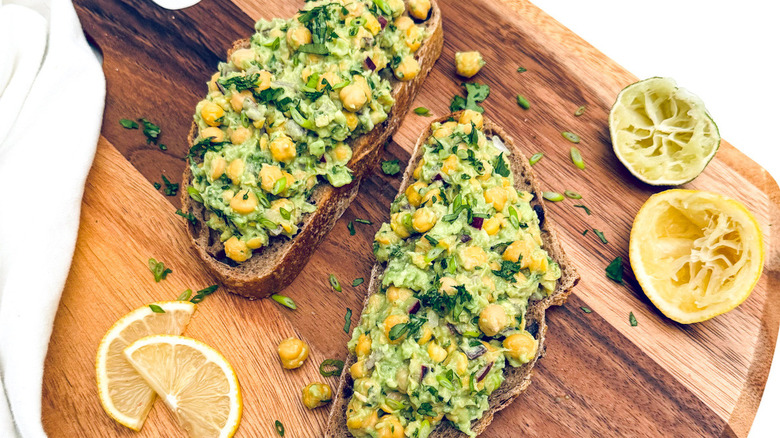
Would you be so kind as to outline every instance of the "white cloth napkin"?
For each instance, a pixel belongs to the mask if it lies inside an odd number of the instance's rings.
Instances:
[[[94,155],[101,124],[105,93],[105,80],[99,60],[88,45],[70,0],[0,0],[0,186],[2,193],[0,204],[0,437],[46,437],[41,422],[41,398],[43,367],[54,318],[69,269],[77,235],[83,189]]]

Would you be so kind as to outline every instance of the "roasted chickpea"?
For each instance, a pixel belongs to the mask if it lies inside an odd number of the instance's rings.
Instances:
[[[248,190],[241,190],[231,199],[230,206],[237,213],[246,215],[254,211],[258,204],[258,199],[252,191]]]
[[[360,84],[353,83],[342,88],[339,93],[339,96],[345,109],[351,112],[359,111],[367,103],[368,99],[364,89]]]
[[[395,69],[395,75],[398,80],[404,81],[408,81],[413,79],[419,74],[420,70],[420,66],[417,60],[411,55],[407,55],[399,64]]]
[[[315,383],[311,383],[302,389],[302,402],[307,408],[312,409],[325,405],[332,400],[332,391],[329,385],[324,383],[316,382]]]
[[[404,438],[404,428],[396,415],[383,415],[376,424],[377,438]]]
[[[291,138],[285,135],[282,135],[271,141],[270,146],[271,153],[274,160],[281,162],[291,162],[296,156],[296,148]]]
[[[227,175],[231,180],[235,184],[239,184],[242,179],[245,165],[243,159],[237,158],[230,162],[227,169]]]
[[[482,248],[475,246],[471,246],[464,249],[460,251],[461,267],[467,270],[472,270],[477,267],[485,265],[487,262],[487,255]]]
[[[227,164],[225,159],[221,157],[216,157],[211,160],[210,173],[210,177],[212,181],[217,179],[223,175]]]
[[[478,324],[483,333],[491,337],[495,335],[508,326],[508,320],[506,312],[502,306],[495,304],[488,304],[480,313]]]
[[[414,17],[420,20],[424,20],[427,19],[431,8],[430,0],[409,0],[409,14]]]
[[[399,16],[394,22],[398,30],[403,31],[405,31],[410,27],[415,25],[413,20],[410,17],[406,16]]]
[[[278,348],[278,352],[283,368],[288,369],[294,369],[300,367],[308,357],[309,351],[309,346],[302,340],[292,337],[290,337],[280,342]]]
[[[438,218],[435,212],[431,209],[427,207],[423,207],[416,210],[413,215],[412,222],[413,228],[418,232],[423,233],[429,231],[436,223]]]
[[[213,102],[206,102],[201,108],[200,114],[203,120],[207,125],[212,126],[219,126],[224,116],[224,111],[222,107]]]
[[[207,84],[209,93],[214,92],[219,92],[219,88],[217,87],[217,83],[216,81],[221,77],[221,73],[219,72],[215,72],[211,77],[208,83]]]
[[[242,91],[231,94],[230,103],[231,107],[237,112],[240,112],[243,108],[244,103],[245,99],[249,99],[253,101],[255,100],[252,94],[249,90],[242,90]]]
[[[446,350],[440,346],[435,341],[429,343],[427,349],[428,354],[434,363],[439,363],[445,360],[447,356]]]
[[[252,256],[252,252],[244,241],[240,240],[235,236],[231,236],[228,240],[224,242],[224,247],[226,256],[233,260],[237,262],[243,262],[247,260]]]
[[[445,293],[449,295],[453,295],[457,292],[455,286],[459,285],[459,282],[453,278],[449,277],[441,277],[440,280],[440,286],[439,291]]]
[[[483,115],[473,110],[467,109],[461,115],[459,119],[459,124],[469,125],[469,126],[473,123],[477,129],[482,129],[483,125]]]
[[[452,134],[457,124],[455,121],[449,121],[442,124],[435,130],[433,134],[435,138],[439,138],[440,139],[448,136]]]
[[[252,61],[256,60],[256,54],[254,50],[250,48],[245,48],[236,50],[231,54],[230,61],[237,67],[242,70],[244,70],[250,67]]]
[[[409,237],[411,233],[406,223],[407,221],[411,224],[411,215],[407,212],[399,212],[391,215],[391,220],[390,224],[391,228],[398,237],[403,238]]]
[[[287,40],[288,44],[292,50],[297,50],[302,45],[311,43],[312,39],[311,33],[306,27],[302,26],[293,26],[288,29],[287,34]]]
[[[484,221],[482,228],[489,235],[495,235],[500,230],[502,223],[504,217],[502,213],[497,213],[496,215]]]
[[[418,181],[408,186],[404,193],[405,193],[410,204],[415,207],[418,207],[422,201],[422,197],[419,192],[427,186],[426,182]]]
[[[441,171],[447,175],[451,175],[458,170],[460,160],[456,154],[452,154],[443,161]]]
[[[485,65],[485,63],[481,55],[478,51],[472,51],[470,52],[457,52],[455,56],[457,73],[461,76],[468,78],[470,78],[477,74],[481,68]]]
[[[444,364],[449,367],[453,368],[457,374],[462,376],[466,374],[468,370],[468,360],[467,356],[463,353],[459,351],[452,351],[448,356]]]
[[[370,336],[366,334],[360,334],[357,344],[355,348],[355,353],[359,358],[363,358],[368,356],[371,352],[372,341]]]
[[[515,359],[522,363],[527,363],[535,357],[538,349],[538,342],[528,331],[523,331],[523,332],[512,334],[506,337],[503,342],[503,346],[507,351],[504,353],[511,358]]]
[[[442,202],[443,198],[442,198],[440,189],[434,188],[425,193],[421,200],[421,205],[425,205],[428,203],[433,204],[435,198],[435,202]]]
[[[360,402],[353,398],[349,405],[347,415],[347,427],[353,435],[357,434],[357,436],[370,436],[363,432],[376,426],[378,419],[378,414],[377,409],[364,408]],[[353,400],[358,403],[353,404]],[[358,404],[361,406],[358,408]]]
[[[364,27],[370,32],[371,32],[372,36],[376,36],[382,28],[378,20],[373,14],[369,13],[364,13],[362,17],[365,19]]]
[[[409,48],[411,52],[416,52],[421,45],[422,41],[422,32],[419,26],[413,25],[406,29],[405,34],[405,43]]]
[[[224,141],[224,132],[218,127],[213,126],[204,129],[201,131],[200,136],[205,139],[208,138],[212,142],[220,142]]]
[[[351,159],[352,155],[352,151],[349,145],[343,142],[339,142],[333,147],[332,151],[332,155],[335,161],[339,163],[345,164]]]
[[[507,194],[506,190],[502,187],[492,187],[484,192],[484,198],[486,203],[492,204],[497,211],[502,211],[504,207],[507,200]]]
[[[531,242],[521,238],[511,243],[503,252],[502,257],[505,260],[515,262],[519,262],[522,256],[525,265],[527,265],[529,261],[530,255],[533,249]]]
[[[284,172],[277,166],[273,165],[263,164],[259,174],[261,182],[261,188],[268,192],[272,192],[277,180],[278,180],[285,176],[285,172]]]
[[[273,79],[273,75],[269,72],[265,70],[259,71],[259,81],[260,79],[259,85],[254,89],[259,92],[266,89],[271,87],[270,86]]]
[[[242,144],[248,140],[252,136],[252,132],[249,128],[241,127],[237,127],[230,135],[231,143],[236,144]]]
[[[347,126],[351,132],[352,131],[355,130],[357,126],[359,121],[358,116],[351,112],[346,112],[342,111],[345,117]]]
[[[358,379],[369,376],[369,371],[366,367],[365,360],[359,360],[353,364],[350,368],[350,373],[353,379]]]
[[[394,286],[389,286],[386,291],[386,296],[388,301],[392,303],[400,303],[406,300],[411,297],[413,293],[412,293],[411,289],[405,288],[401,288]]]

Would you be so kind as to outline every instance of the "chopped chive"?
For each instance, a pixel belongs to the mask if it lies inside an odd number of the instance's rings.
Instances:
[[[587,307],[582,306],[580,308],[583,312],[588,314],[592,313],[592,310]]]
[[[285,220],[289,220],[291,217],[291,212],[283,208],[280,208],[280,213],[281,217]]]
[[[558,202],[564,199],[564,196],[559,193],[555,192],[548,192],[544,191],[543,194],[544,199],[554,202]]]
[[[262,226],[269,230],[274,230],[279,226],[276,223],[266,218],[260,218],[258,221]]]
[[[360,278],[355,278],[357,279],[353,280],[352,285],[354,287],[356,287],[360,285],[364,282],[364,280],[361,276]]]
[[[330,274],[329,277],[329,281],[331,286],[334,290],[338,292],[342,292],[342,288],[338,280],[334,274]]]
[[[287,185],[287,179],[286,177],[282,177],[274,183],[274,185],[272,189],[272,194],[277,195],[285,190]]]
[[[518,67],[517,72],[518,72],[522,73],[527,71],[527,69],[523,67]]]
[[[202,196],[199,191],[195,188],[191,186],[187,186],[187,191],[190,197],[194,200],[198,202],[203,203],[203,199]],[[155,183],[156,187],[156,188],[160,189],[157,187],[159,184]]]
[[[580,169],[585,169],[585,164],[582,158],[580,151],[575,147],[571,147],[570,154],[572,162]]]
[[[426,233],[423,237],[433,246],[435,246],[439,244],[438,240],[431,236],[427,234]]]
[[[345,316],[345,324],[344,329],[345,333],[349,334],[349,331],[351,324],[352,310],[348,307]]]
[[[197,224],[197,220],[193,214],[188,212],[189,213],[184,213],[181,209],[177,209],[175,213],[175,214],[180,216],[188,220],[191,224],[195,225]]]
[[[127,119],[120,119],[119,122],[125,129],[138,129],[139,126],[135,121]]]
[[[358,219],[360,218],[356,219],[355,218],[355,222],[368,225],[372,225],[373,224],[370,220],[362,219]]]
[[[423,116],[429,116],[430,114],[430,110],[424,107],[418,107],[413,110],[415,114]]]
[[[176,299],[178,301],[189,301],[192,295],[192,291],[191,289],[187,289],[179,295]]]
[[[533,154],[529,160],[529,164],[533,166],[535,164],[541,160],[544,156],[545,155],[541,152]]]
[[[213,285],[196,292],[194,297],[190,301],[193,303],[199,303],[203,301],[205,297],[212,294],[218,289],[219,285]]]
[[[154,277],[155,281],[159,283],[161,280],[165,280],[168,274],[172,273],[171,269],[165,267],[164,263],[156,261],[153,257],[148,260],[148,266]]]
[[[351,221],[349,221],[347,225],[347,228],[350,234],[351,235],[355,235],[356,233],[353,222]]]
[[[285,431],[283,424],[278,420],[276,420],[274,424],[276,432],[280,437],[284,437]]]
[[[165,313],[165,310],[163,309],[158,305],[154,304],[150,304],[148,307],[155,313]]]
[[[599,238],[603,244],[607,244],[608,242],[603,232],[600,231],[594,228],[593,230],[594,232]]]
[[[572,132],[565,131],[561,133],[564,138],[573,143],[580,143],[580,137],[576,134],[572,133]]]
[[[582,197],[581,195],[576,192],[570,191],[571,190],[566,190],[564,193],[565,196],[571,199],[581,199]]]
[[[530,103],[525,97],[521,95],[517,95],[517,102],[520,107],[526,110],[530,109]]]
[[[509,206],[508,209],[509,214],[509,218],[511,225],[515,228],[520,228],[520,225],[517,211],[516,210],[513,206]]]
[[[586,106],[581,106],[575,111],[574,116],[578,117],[585,113],[586,109]]]
[[[629,322],[632,327],[634,327],[638,326],[638,322],[636,318],[633,313],[634,312],[630,312],[629,317]]]
[[[297,309],[297,307],[293,300],[289,297],[277,294],[275,294],[271,296],[271,298],[278,303],[293,310]]]
[[[618,256],[611,262],[605,270],[607,277],[616,282],[623,285],[623,278],[622,280],[623,272],[622,257]]]
[[[327,377],[337,376],[341,375],[344,366],[344,362],[340,360],[336,359],[326,359],[319,365],[319,371],[322,376]],[[330,368],[329,370],[325,368]]]
[[[574,205],[574,207],[581,208],[585,211],[587,215],[591,215],[591,210],[587,207],[584,205]]]
[[[584,236],[588,233],[588,231],[590,230],[586,229],[582,232],[583,237]]]

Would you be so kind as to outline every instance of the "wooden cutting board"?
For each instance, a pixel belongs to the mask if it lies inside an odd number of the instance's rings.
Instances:
[[[625,286],[607,280],[603,269],[617,255],[627,260],[628,235],[634,215],[655,188],[641,184],[612,155],[606,118],[617,92],[637,79],[526,1],[505,0],[441,1],[445,35],[444,52],[413,107],[426,106],[436,115],[446,114],[450,98],[461,90],[453,68],[454,51],[479,49],[488,63],[475,80],[491,86],[485,114],[505,127],[526,155],[544,151],[546,157],[534,167],[545,190],[580,192],[584,199],[550,204],[548,214],[583,278],[566,305],[548,312],[547,354],[538,364],[530,390],[497,416],[483,437],[746,436],[762,395],[780,323],[780,281],[778,224],[780,191],[768,173],[724,141],[716,157],[703,174],[685,187],[720,192],[744,202],[756,215],[764,233],[767,254],[764,274],[749,299],[735,311],[703,323],[683,327],[663,317],[645,298],[627,266]],[[95,349],[106,330],[126,312],[156,300],[173,299],[186,288],[201,288],[214,283],[189,245],[182,217],[174,215],[179,199],[165,196],[151,185],[164,175],[176,183],[185,165],[186,138],[195,104],[206,92],[205,83],[233,40],[251,35],[255,19],[292,15],[303,4],[297,0],[207,0],[183,11],[167,11],[146,0],[107,1],[74,0],[89,39],[102,51],[108,89],[102,135],[84,196],[77,247],[56,320],[44,371],[43,422],[50,437],[182,437],[169,412],[158,401],[140,434],[117,425],[102,411],[96,392],[94,369]],[[284,422],[287,437],[321,437],[328,408],[309,411],[300,404],[300,390],[308,381],[323,380],[335,386],[336,378],[323,379],[316,368],[323,359],[346,357],[345,313],[352,308],[351,326],[356,325],[367,283],[351,288],[353,278],[368,278],[372,263],[371,240],[380,223],[385,220],[400,180],[377,173],[365,179],[358,197],[294,283],[283,292],[299,304],[294,312],[268,300],[250,301],[220,290],[201,304],[186,334],[218,348],[234,365],[242,384],[245,410],[238,437],[273,437],[275,419]],[[283,371],[274,352],[278,341],[293,334],[308,340],[313,350],[301,370]],[[429,119],[411,114],[382,155],[407,161],[414,141]],[[117,120],[144,117],[160,125],[166,150],[146,144],[140,131],[122,129]],[[569,163],[569,143],[559,135],[564,129],[579,134],[587,167],[583,172]],[[174,269],[168,279],[156,284],[145,264],[152,256]],[[345,291],[336,294],[327,284],[330,272],[338,276]],[[370,219],[373,225],[355,224],[357,235],[350,236],[345,225],[356,218]],[[532,108],[524,112],[514,101],[517,94],[527,96]],[[604,231],[608,244],[582,231],[594,228]],[[580,118],[572,115],[581,104],[588,108]],[[594,214],[587,216],[575,203],[586,204]],[[629,326],[629,311],[636,315],[638,327]]]

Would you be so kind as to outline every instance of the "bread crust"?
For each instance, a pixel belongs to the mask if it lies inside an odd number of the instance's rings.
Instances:
[[[347,165],[353,172],[353,183],[337,188],[321,182],[314,190],[312,198],[317,207],[316,211],[303,217],[299,233],[291,239],[271,238],[269,244],[247,261],[240,264],[231,263],[224,257],[218,234],[206,225],[207,211],[203,205],[191,199],[185,190],[181,191],[182,210],[193,214],[197,220],[195,224],[188,223],[187,230],[195,248],[207,269],[231,292],[253,299],[267,297],[289,285],[302,270],[315,250],[356,196],[362,178],[376,163],[379,149],[395,132],[408,112],[415,97],[442,50],[443,38],[440,9],[436,1],[431,0],[431,14],[426,23],[427,38],[415,54],[420,66],[420,72],[412,81],[402,82],[393,79],[393,94],[395,101],[386,120],[367,133],[350,142],[354,156]],[[249,47],[249,38],[235,42],[228,52],[228,58],[237,49]],[[193,175],[188,165],[183,176],[183,187],[191,186]],[[188,138],[188,144],[192,145],[197,135],[197,125],[193,123]]]
[[[562,275],[554,292],[544,299],[530,303],[526,315],[526,328],[539,340],[539,348],[533,360],[519,367],[506,367],[504,371],[505,381],[489,397],[489,409],[478,419],[472,423],[472,430],[478,434],[484,431],[491,422],[495,413],[505,408],[529,386],[534,365],[544,353],[544,344],[547,328],[545,320],[545,310],[551,306],[564,304],[580,277],[571,262],[565,254],[549,221],[545,219],[546,212],[539,185],[526,158],[502,128],[491,122],[488,118],[484,118],[484,133],[489,137],[498,136],[512,153],[506,158],[515,177],[515,189],[527,191],[535,195],[530,204],[543,212],[540,218],[542,246],[560,266]],[[345,361],[344,369],[332,404],[325,435],[329,438],[352,438],[346,426],[346,408],[352,393],[352,379],[348,370],[357,358],[350,354]],[[404,174],[399,193],[403,193],[408,185],[413,182],[412,174],[423,155],[425,142],[431,134],[430,127],[419,137]],[[428,437],[433,438],[462,438],[468,436],[446,422],[442,422]],[[364,310],[370,296],[379,290],[385,265],[378,263],[373,266],[367,297],[364,302]],[[458,119],[460,112],[440,118],[436,121],[443,122],[451,118]]]

